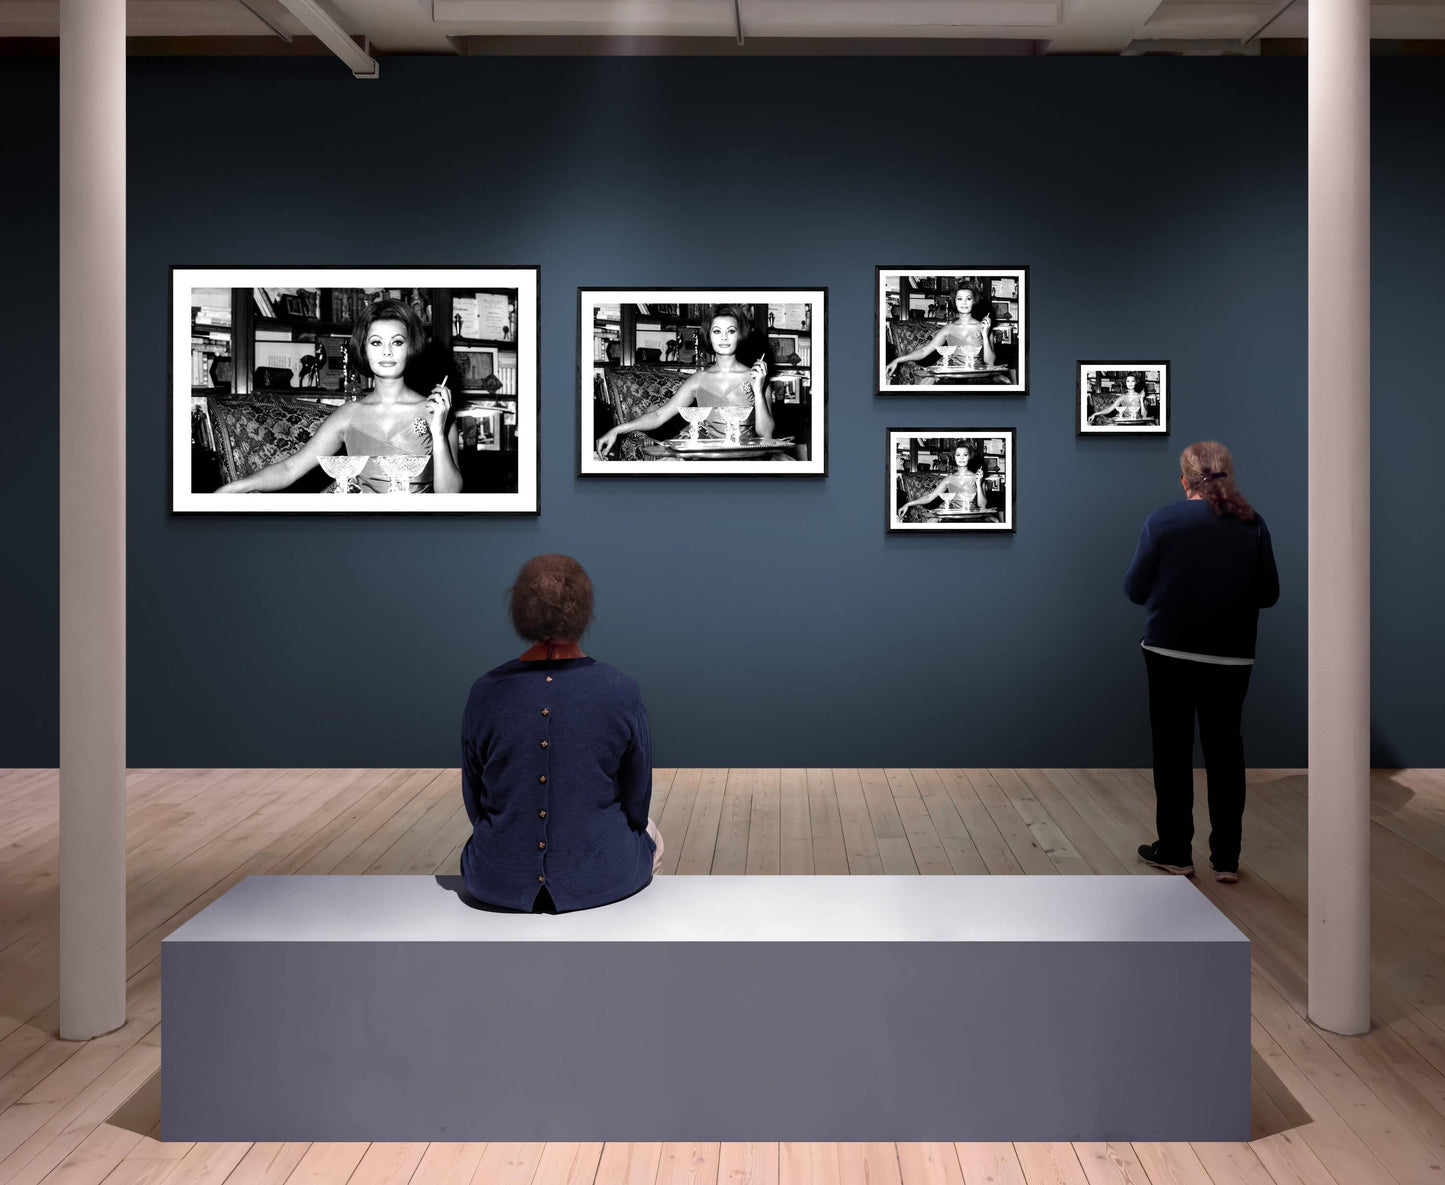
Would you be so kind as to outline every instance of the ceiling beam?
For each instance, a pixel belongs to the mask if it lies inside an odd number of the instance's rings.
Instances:
[[[1162,0],[1065,0],[1062,23],[1050,39],[1048,54],[1075,53],[1114,54],[1122,53],[1142,30],[1159,6]]]
[[[892,0],[884,5],[872,0],[770,0],[749,5],[746,34],[752,38],[778,36],[839,37],[895,37],[958,36],[960,30],[977,31],[978,35],[1033,36],[1059,25],[1061,0]],[[740,31],[740,10],[735,4],[733,24],[728,24],[724,5],[673,0],[624,0],[605,4],[590,0],[432,0],[433,19],[454,34],[509,35],[578,35],[737,36]]]
[[[366,47],[357,45],[340,23],[340,13],[326,0],[279,0],[286,10],[349,67],[356,78],[373,79],[379,78],[379,64],[369,53]]]
[[[283,41],[289,43],[293,40],[292,35],[283,27],[282,16],[286,11],[278,0],[238,0],[241,4],[266,25]]]

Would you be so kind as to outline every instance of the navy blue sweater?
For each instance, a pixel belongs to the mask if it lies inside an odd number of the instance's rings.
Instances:
[[[1131,601],[1147,606],[1144,645],[1223,657],[1254,658],[1259,609],[1275,605],[1279,595],[1278,576],[1268,530],[1260,517],[1248,522],[1233,517],[1216,515],[1205,499],[1175,501],[1153,512],[1143,524],[1134,558],[1124,579],[1124,592]]]
[[[544,884],[559,912],[597,906],[629,896],[650,882],[654,845],[645,831],[651,794],[651,756],[647,718],[636,683],[607,664],[585,657],[538,661],[512,660],[475,681],[465,710],[462,733],[462,790],[473,833],[462,852],[462,872],[471,894],[484,903],[525,910],[533,908]]]

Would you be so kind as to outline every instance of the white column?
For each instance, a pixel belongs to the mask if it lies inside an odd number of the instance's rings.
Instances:
[[[1309,414],[1309,605],[1309,933],[1308,1006],[1311,1020],[1341,1035],[1367,1032],[1370,1024],[1369,921],[1370,562],[1369,433],[1370,356],[1369,153],[1370,81],[1368,0],[1310,0],[1308,54],[1309,158],[1308,234]],[[1349,488],[1339,485],[1346,470]]]
[[[80,1040],[117,1028],[125,1022],[125,461],[126,5],[120,0],[60,0],[59,282],[61,323],[67,327],[58,361],[60,422],[59,479],[60,1036]]]

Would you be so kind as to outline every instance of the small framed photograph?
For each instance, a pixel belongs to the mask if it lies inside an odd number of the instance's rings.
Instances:
[[[1145,435],[1168,436],[1170,413],[1169,361],[1118,362],[1081,360],[1077,364],[1078,435]]]
[[[1029,294],[1028,267],[894,267],[879,265],[875,270],[875,358],[876,390],[879,395],[989,394],[1028,394]]]
[[[580,476],[826,476],[827,467],[827,289],[749,287],[728,289],[578,289],[578,471]]]
[[[497,377],[499,349],[495,347],[466,346],[456,348],[453,353],[461,376],[462,388],[469,391],[495,391],[501,388],[501,380]]]
[[[539,513],[538,312],[539,270],[534,267],[464,267],[460,268],[214,266],[171,268],[170,351],[171,513]]]
[[[1014,428],[888,428],[887,437],[886,519],[888,532],[944,532],[1011,533],[1016,532],[1016,437]]]

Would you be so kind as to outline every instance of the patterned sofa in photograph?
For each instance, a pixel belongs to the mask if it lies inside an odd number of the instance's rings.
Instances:
[[[228,482],[256,471],[295,452],[306,444],[319,426],[335,409],[326,405],[276,396],[265,398],[219,398],[207,397],[207,408],[214,436],[216,458],[223,482]],[[325,489],[331,483],[318,468],[296,482],[296,489]]]
[[[886,324],[887,339],[889,350],[886,362],[919,348],[927,343],[947,322],[937,320],[916,319],[907,321],[889,320]],[[915,361],[901,364],[894,373],[892,383],[900,385],[916,385],[921,379],[923,366],[929,363],[929,357]],[[934,355],[932,361],[938,362],[938,356]]]
[[[898,475],[898,480],[902,490],[902,495],[895,489],[895,508],[904,503],[923,496],[933,490],[946,475],[942,472],[905,472]],[[908,523],[930,522],[933,517],[929,510],[937,509],[942,502],[934,499],[934,502],[911,507],[903,515],[901,521]],[[991,510],[995,509],[992,496],[985,490],[986,505]]]
[[[595,399],[607,408],[613,425],[628,422],[671,400],[688,374],[676,369],[641,365],[630,367],[615,367],[600,369],[595,372]],[[650,459],[642,452],[648,445],[671,438],[687,426],[680,416],[674,418],[651,433],[634,431],[623,434],[614,447],[614,459],[633,461]]]

